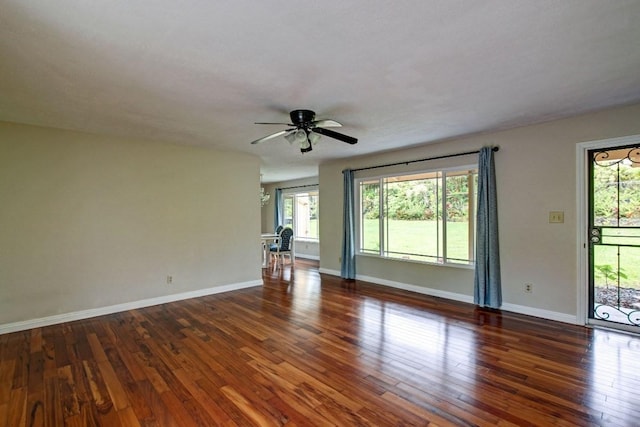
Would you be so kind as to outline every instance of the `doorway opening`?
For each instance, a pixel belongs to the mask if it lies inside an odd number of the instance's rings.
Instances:
[[[617,145],[602,144],[603,146],[590,148],[586,151],[587,171],[587,254],[588,259],[587,266],[588,283],[587,296],[587,323],[640,332],[640,139],[631,144]]]

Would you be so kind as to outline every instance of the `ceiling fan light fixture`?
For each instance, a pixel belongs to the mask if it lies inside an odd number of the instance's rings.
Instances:
[[[293,144],[296,140],[296,132],[291,132],[287,134],[283,137],[291,144]]]
[[[300,148],[303,149],[307,149],[311,147],[311,144],[309,140],[305,138],[305,140],[301,141],[300,142]]]
[[[302,130],[300,127],[295,133],[295,142],[296,140],[299,144],[303,144],[307,139],[307,135],[303,128]]]
[[[309,142],[313,145],[315,145],[321,137],[321,135],[312,131],[310,131],[308,137]]]

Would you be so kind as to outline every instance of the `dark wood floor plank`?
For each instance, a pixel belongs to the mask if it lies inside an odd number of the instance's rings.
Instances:
[[[44,426],[60,426],[64,425],[64,412],[59,391],[58,382],[58,378],[54,377],[45,379],[45,396],[44,407],[47,410],[44,412],[45,420]]]
[[[123,365],[127,372],[127,375],[130,377],[131,381],[137,382],[145,380],[146,378],[144,371],[140,365],[138,359],[129,350],[126,346],[118,346],[116,350],[121,361]]]
[[[286,402],[279,397],[280,396],[274,394],[274,395],[268,402],[269,405],[279,412],[283,416],[280,420],[280,425],[287,426],[305,426],[309,424],[309,418],[297,411],[289,404],[288,398]]]
[[[211,382],[206,378],[202,378],[196,382],[197,386],[213,400],[223,410],[227,417],[219,420],[222,423],[241,426],[246,425],[251,425],[251,421],[245,416],[240,409],[224,396],[222,389],[223,386],[217,385]]]
[[[456,425],[463,426],[472,424],[456,417],[451,414],[444,414],[448,418],[443,418],[438,412],[440,411],[435,411],[431,405],[425,409],[421,405],[417,405],[391,392],[386,392],[382,397],[397,407],[416,416],[425,421],[427,425],[433,424],[438,425]],[[421,403],[423,405],[427,405],[426,401]]]
[[[149,412],[145,411],[140,413],[136,412],[139,422],[142,426],[155,427],[162,427],[166,425],[175,425],[175,422],[168,409],[162,402],[160,396],[149,381],[144,380],[136,383],[136,389],[137,399],[141,400],[148,409],[149,407]],[[132,408],[135,410],[138,406],[132,404]]]
[[[84,374],[87,382],[90,395],[90,406],[96,410],[100,414],[104,414],[115,411],[112,411],[113,405],[106,386],[103,380],[96,360],[87,360],[83,362]]]
[[[20,427],[28,425],[30,414],[27,413],[27,388],[20,387],[12,389],[11,395],[9,399],[5,425],[13,427]],[[43,416],[44,408],[42,404],[40,408],[41,410],[40,415],[35,416]]]
[[[12,389],[26,388],[28,384],[29,372],[29,361],[31,357],[31,348],[30,331],[24,331],[8,335],[9,336],[7,347],[6,357],[15,360],[15,364],[14,373],[12,381]]]
[[[423,402],[428,402],[439,410],[458,420],[462,423],[466,421],[479,426],[494,426],[505,421],[494,415],[468,404],[458,397],[461,395],[454,396],[448,394],[443,396],[438,393],[433,393],[427,386],[426,389],[419,389],[403,383],[399,383],[394,389],[407,393],[408,396],[413,396],[414,401],[419,405]]]
[[[200,379],[194,379],[194,377],[184,370],[176,370],[174,373],[181,382],[190,393],[196,401],[200,402],[204,410],[208,413],[211,418],[217,422],[225,421],[229,420],[229,417],[216,401],[199,386],[197,382]]]
[[[257,362],[251,362],[258,373],[253,376],[254,381],[266,387],[270,387],[275,396],[271,400],[283,413],[287,419],[303,419],[307,421],[301,425],[328,426],[335,426],[335,423],[319,414],[316,409],[321,403],[306,395],[295,385],[279,378],[276,374]]]
[[[12,383],[16,362],[15,358],[9,358],[0,360],[0,405],[4,405],[8,402],[10,395],[12,387]]]
[[[72,417],[76,417],[80,415],[80,399],[73,374],[73,371],[71,365],[60,367],[57,372],[58,384],[58,388],[60,395],[61,406],[64,419],[67,419]]]
[[[318,273],[316,262],[297,261],[296,266],[263,270],[264,286],[224,293],[0,336],[0,426],[136,426],[153,427],[202,425],[239,426],[396,426],[400,425],[479,426],[635,426],[640,418],[640,399],[634,394],[640,387],[640,336],[586,328],[430,297],[359,281],[347,281]]]
[[[255,424],[261,426],[276,426],[280,424],[280,420],[275,419],[258,405],[250,401],[240,392],[231,386],[228,385],[221,388],[221,390],[225,397],[230,401],[242,412],[245,417],[249,419]]]

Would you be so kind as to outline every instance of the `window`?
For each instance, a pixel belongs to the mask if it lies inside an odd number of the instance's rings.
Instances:
[[[283,197],[284,226],[293,228],[294,232],[294,236],[296,240],[318,240],[318,190],[313,191],[285,194]]]
[[[358,253],[393,258],[443,264],[472,265],[474,261],[476,187],[477,183],[477,169],[468,167],[462,169],[432,171],[402,175],[385,176],[377,178],[364,178],[356,180],[356,198],[359,202],[358,223]]]

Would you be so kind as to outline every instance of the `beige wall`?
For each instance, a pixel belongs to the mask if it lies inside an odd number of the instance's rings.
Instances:
[[[326,272],[340,271],[339,259],[341,248],[342,218],[342,168],[355,168],[474,150],[486,145],[498,145],[500,149],[495,156],[497,175],[503,296],[506,305],[576,316],[577,306],[576,155],[576,144],[586,141],[640,134],[640,104],[537,125],[452,140],[384,154],[327,163],[320,166],[319,183],[321,189],[320,210],[321,269]],[[473,270],[411,263],[357,256],[357,275],[405,285],[473,297]],[[549,224],[548,211],[565,211],[564,224]],[[523,292],[524,283],[534,283],[534,291],[531,295]]]
[[[266,192],[270,194],[270,198],[268,202],[261,208],[261,229],[262,233],[274,233],[274,222],[275,190],[278,186],[276,182],[276,184],[262,184],[262,186]]]
[[[0,123],[0,275],[0,325],[170,295],[261,280],[259,239],[260,217],[258,197],[259,158],[248,155],[150,142],[101,137],[79,133],[4,123]],[[173,275],[173,284],[167,285],[166,275]]]

